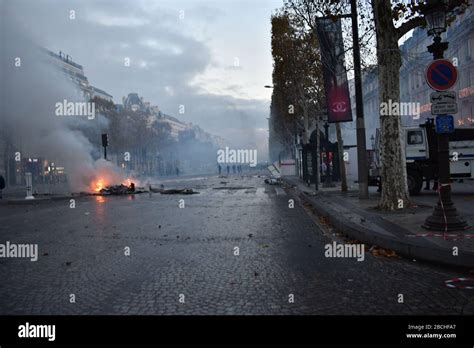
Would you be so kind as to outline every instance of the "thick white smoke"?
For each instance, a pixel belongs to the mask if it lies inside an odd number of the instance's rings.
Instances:
[[[104,166],[101,162],[97,163],[92,156],[94,147],[82,133],[76,130],[72,130],[71,126],[79,123],[84,127],[100,127],[98,117],[91,120],[81,116],[59,117],[55,115],[55,104],[64,100],[75,101],[84,101],[73,84],[59,68],[51,63],[51,58],[38,46],[27,38],[17,26],[13,20],[6,15],[3,20],[1,59],[2,72],[1,81],[0,136],[9,138],[9,142],[15,146],[20,152],[22,157],[43,157],[65,167],[71,192],[90,191],[90,184],[97,174],[99,164],[101,172],[106,168],[113,173],[117,173],[117,181],[126,176],[119,169],[111,165]]]

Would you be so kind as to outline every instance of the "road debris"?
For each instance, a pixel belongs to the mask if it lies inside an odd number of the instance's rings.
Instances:
[[[198,194],[200,193],[192,190],[194,189],[190,189],[184,188],[186,189],[176,189],[160,190],[160,193],[163,194]]]
[[[185,188],[183,189],[164,189],[164,187],[162,184],[160,189],[150,187],[152,186],[150,184],[149,189],[150,191],[154,193],[167,194],[199,194],[199,192],[195,191],[192,189]]]
[[[386,249],[374,245],[370,247],[369,252],[370,253],[374,256],[379,257],[386,257],[390,258],[395,257],[399,257],[397,253],[396,255],[396,252],[392,250]]]
[[[217,190],[234,190],[251,189],[255,189],[255,187],[251,187],[237,186],[228,186],[230,187],[225,186],[223,187],[215,187],[212,189]]]
[[[282,181],[281,178],[279,178],[271,177],[270,179],[266,178],[264,181],[265,184],[274,185],[282,185]]]

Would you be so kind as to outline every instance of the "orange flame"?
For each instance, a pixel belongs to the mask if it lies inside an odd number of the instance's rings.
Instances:
[[[107,186],[109,186],[109,182],[108,184],[105,179],[101,178],[97,179],[91,183],[91,190],[95,192],[99,192]],[[129,187],[130,187],[132,182],[134,182],[133,179],[129,178],[128,178],[122,182],[122,185]]]
[[[106,187],[106,184],[104,180],[102,179],[98,179],[98,180],[92,183],[92,189],[97,192],[101,192],[99,191]]]

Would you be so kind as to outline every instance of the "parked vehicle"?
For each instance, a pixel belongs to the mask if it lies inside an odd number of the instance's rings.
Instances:
[[[411,195],[419,194],[423,185],[423,180],[437,180],[438,176],[438,167],[437,136],[433,122],[428,122],[419,126],[403,128],[405,148],[408,188]],[[450,167],[451,179],[474,179],[474,128],[465,128],[456,128],[454,132],[449,134]],[[379,141],[380,137],[379,130],[377,130],[374,164],[369,171],[369,185],[375,185],[381,182],[380,171],[381,165],[380,156]]]

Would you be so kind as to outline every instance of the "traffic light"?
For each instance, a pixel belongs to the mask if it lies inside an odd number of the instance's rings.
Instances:
[[[108,134],[106,133],[104,134],[102,134],[102,145],[103,147],[107,147],[109,144],[108,138]]]

